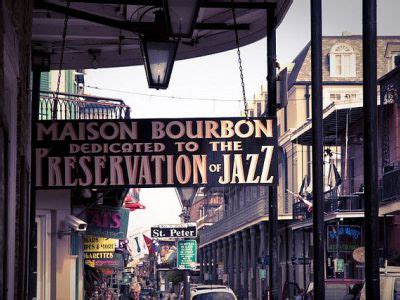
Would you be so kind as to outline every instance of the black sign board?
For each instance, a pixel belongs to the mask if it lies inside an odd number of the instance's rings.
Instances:
[[[277,182],[277,138],[273,135],[272,120],[265,118],[205,118],[201,119],[178,119],[94,120],[46,120],[36,122],[34,130],[34,145],[36,172],[35,177],[35,188],[56,188],[81,187],[91,188],[118,187],[173,187],[196,186],[252,185],[261,184],[274,186]]]
[[[197,229],[196,224],[179,224],[175,225],[161,225],[153,227],[151,227],[151,237],[154,238],[193,238],[197,237]]]

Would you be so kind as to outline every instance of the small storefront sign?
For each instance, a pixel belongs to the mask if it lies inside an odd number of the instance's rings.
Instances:
[[[311,264],[311,258],[309,257],[296,257],[292,258],[292,264],[295,265],[306,265]]]
[[[268,118],[242,118],[159,119],[111,120],[45,120],[37,121],[33,130],[34,163],[36,171],[34,184],[37,189],[72,188],[146,187],[225,186],[230,184],[243,185],[276,185],[278,180],[277,165],[277,137],[273,135],[273,120]]]
[[[177,268],[180,269],[196,269],[197,263],[197,242],[194,240],[180,240],[179,242],[178,240],[177,257]]]
[[[327,252],[337,252],[335,251],[343,252],[351,252],[362,245],[362,235],[361,226],[357,225],[339,225],[338,227],[335,225],[327,225]]]
[[[335,259],[334,262],[334,271],[337,273],[343,273],[344,271],[344,259]]]
[[[119,253],[107,252],[85,252],[84,255],[84,263],[89,266],[95,268],[100,268],[117,269],[124,268],[124,262],[123,255]]]
[[[87,226],[86,235],[108,238],[122,239],[126,239],[128,226],[129,214],[129,209],[116,207],[102,206],[87,209],[84,219],[88,225]]]
[[[115,250],[116,245],[119,241],[116,239],[107,238],[91,236],[85,236],[83,240],[84,240],[84,252],[114,252]]]
[[[266,279],[266,275],[267,275],[266,269],[259,269],[259,278],[262,279]]]
[[[186,223],[184,224],[180,224],[166,225],[168,224],[163,225],[159,225],[151,227],[151,237],[154,238],[193,238],[197,237],[197,228],[196,223]]]

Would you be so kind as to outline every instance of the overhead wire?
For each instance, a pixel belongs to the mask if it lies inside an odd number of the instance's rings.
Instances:
[[[119,93],[123,93],[135,95],[152,97],[165,98],[176,100],[185,100],[206,101],[210,101],[231,102],[240,102],[243,100],[239,99],[232,99],[212,98],[192,97],[175,96],[171,95],[162,95],[143,93],[129,91],[112,89],[106,88],[102,88],[95,86],[86,85],[87,88],[91,88],[92,89],[110,91]]]
[[[122,90],[106,88],[95,86],[87,85],[84,87],[97,90],[112,91],[112,92],[128,94],[143,96],[153,97],[158,98],[163,98],[175,100],[182,100],[205,101],[228,102],[241,102],[244,100],[237,98],[239,99],[227,98],[217,98],[195,97],[176,96],[172,95],[162,95],[146,93],[135,92],[126,90]],[[297,98],[293,99],[288,99],[288,101],[306,101],[306,99],[300,98]],[[264,102],[267,100],[263,99],[256,99],[252,100],[249,100],[249,102]]]

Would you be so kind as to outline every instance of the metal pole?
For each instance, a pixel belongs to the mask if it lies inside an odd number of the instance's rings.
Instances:
[[[306,290],[307,286],[307,280],[306,282],[307,276],[306,263],[305,259],[306,255],[306,230],[304,227],[302,230],[302,247],[303,265],[303,289]]]
[[[251,228],[250,226],[250,261],[252,272],[251,279],[252,277],[251,284],[251,291],[252,299],[256,299],[257,295],[257,285],[256,281],[257,275],[257,263],[256,256],[257,258],[256,245],[256,229],[253,225]],[[261,229],[260,232],[260,240],[262,244],[262,239],[261,235],[263,231]],[[266,253],[265,251],[264,253],[260,253],[262,257],[265,257]],[[262,288],[261,290],[261,294],[263,292]],[[264,231],[264,236],[265,234],[265,229]],[[264,244],[265,246],[265,242],[264,240]],[[264,239],[265,241],[265,236]]]
[[[28,299],[33,299],[36,295],[36,288],[35,267],[36,257],[34,257],[35,253],[36,238],[36,234],[34,232],[36,226],[35,222],[36,208],[36,195],[34,186],[35,186],[34,182],[36,169],[35,164],[35,154],[33,150],[33,144],[36,139],[35,128],[35,124],[38,119],[39,115],[40,87],[41,71],[38,69],[33,70],[32,85],[32,93],[31,116],[31,169],[30,192],[30,208],[29,241],[29,250],[28,259],[29,263],[28,288]]]
[[[203,266],[204,260],[204,248],[200,248],[198,251],[199,255],[199,260],[200,266],[199,264],[200,270],[200,282],[203,282],[204,280],[204,264]]]
[[[377,23],[377,5],[376,0],[363,0],[363,89],[364,129],[364,157],[365,207],[365,249],[366,291],[367,299],[380,300],[379,269],[379,225],[378,212],[379,210],[377,185],[378,187],[377,170]]]
[[[313,266],[314,274],[314,295],[315,299],[325,299],[324,272],[324,243],[325,239],[324,220],[323,168],[323,124],[322,109],[323,105],[322,88],[322,13],[321,0],[311,0],[311,65],[312,69],[311,73],[312,83],[312,153],[313,209],[313,242],[314,262]]]
[[[292,233],[292,263],[293,281],[295,282],[297,281],[296,274],[296,267],[293,262],[296,257],[296,230],[293,230]]]
[[[190,300],[190,271],[186,269],[184,271],[184,300]],[[189,207],[186,207],[185,211],[184,212],[184,223],[188,223],[190,219]]]
[[[248,258],[249,260],[248,253],[248,234],[247,230],[243,230],[242,233],[242,238],[243,258],[242,270],[243,276],[243,299],[249,299],[248,292],[249,294],[248,283]]]
[[[190,300],[190,274],[189,270],[184,270],[184,300]]]
[[[276,102],[277,104],[276,85],[276,34],[275,11],[270,8],[267,12],[267,65],[268,73],[267,77],[268,87],[267,116],[274,119],[273,126],[274,126],[273,131],[274,136],[277,137],[277,120],[276,116],[277,112]],[[269,244],[270,242],[269,251],[270,260],[269,271],[270,275],[269,279],[270,291],[270,299],[277,300],[279,296],[278,256],[278,231],[277,233],[278,224],[277,190],[276,186],[269,186],[269,193],[268,201],[269,211]]]

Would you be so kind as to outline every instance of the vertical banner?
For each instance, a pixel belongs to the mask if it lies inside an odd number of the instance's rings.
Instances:
[[[128,238],[129,246],[129,250],[133,258],[140,258],[147,254],[149,254],[149,249],[147,245],[143,234],[139,233],[132,236]]]

